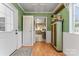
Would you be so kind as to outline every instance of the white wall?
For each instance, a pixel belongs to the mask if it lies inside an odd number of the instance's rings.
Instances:
[[[64,54],[68,56],[73,56],[71,55],[75,56],[78,55],[79,57],[79,34],[73,34],[66,32],[64,32],[63,35],[63,50]]]
[[[22,31],[19,31],[17,37],[17,42],[18,40],[17,45],[17,49],[21,48],[22,46]]]
[[[12,32],[0,32],[0,56],[8,56],[16,50],[16,49],[17,43],[16,45],[17,41],[15,38],[15,35],[12,34]]]
[[[51,31],[47,31],[46,34],[46,41],[47,43],[51,43]],[[34,31],[34,37],[33,42],[34,44],[36,40],[35,37],[35,33]]]
[[[0,56],[8,56],[16,50],[16,48],[20,48],[22,46],[22,42],[21,35],[22,32],[18,32],[18,34],[16,38],[18,39],[15,39],[15,36],[14,38],[11,32],[5,32],[7,33],[3,32],[0,32]],[[9,35],[8,36],[8,34],[9,34]],[[16,45],[16,43],[17,43],[17,44]],[[16,46],[16,47],[15,48],[15,46]]]
[[[46,41],[47,43],[51,43],[51,31],[47,31],[46,34]]]

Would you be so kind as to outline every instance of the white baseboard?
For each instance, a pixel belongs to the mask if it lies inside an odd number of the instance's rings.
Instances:
[[[32,47],[34,45],[24,45],[22,46],[28,47]]]

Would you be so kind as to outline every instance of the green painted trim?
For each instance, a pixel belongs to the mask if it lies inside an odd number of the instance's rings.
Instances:
[[[18,10],[18,29],[19,31],[23,31],[23,14],[24,14],[23,10],[19,7],[17,3],[12,3]]]

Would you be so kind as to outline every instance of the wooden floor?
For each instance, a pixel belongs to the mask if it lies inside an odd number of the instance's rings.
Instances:
[[[32,56],[63,56],[65,55],[61,52],[58,52],[53,48],[51,44],[48,44],[44,42],[36,42],[32,48],[33,48],[32,51]]]

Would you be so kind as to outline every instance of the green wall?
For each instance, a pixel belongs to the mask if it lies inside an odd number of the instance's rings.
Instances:
[[[51,25],[51,17],[52,13],[24,13],[24,15],[28,15],[39,16],[47,16],[47,30],[50,31],[51,27],[50,23]]]
[[[69,13],[67,9],[65,8],[58,13],[58,14],[62,15],[63,19],[63,32],[69,32]]]
[[[58,14],[62,15],[63,19],[63,32],[69,32],[69,13],[67,9],[65,8],[61,10]],[[51,22],[52,18],[51,17],[52,13],[24,13],[24,15],[28,15],[39,16],[47,16],[48,20],[47,21],[47,30],[50,31],[51,29]]]
[[[51,17],[52,13],[24,13],[21,9],[17,4],[18,3],[12,3],[18,10],[18,30],[21,31],[23,30],[23,15],[27,15],[40,16],[47,16],[47,30],[50,31],[51,29]]]
[[[47,16],[48,20],[47,21],[47,30],[50,31],[51,29],[51,22],[52,18],[51,17],[52,13],[24,13],[21,9],[16,3],[12,3],[18,10],[18,30],[21,31],[23,30],[23,15],[27,15],[40,16]],[[61,14],[64,20],[63,21],[63,32],[69,32],[69,13],[67,9],[65,8],[58,13],[59,14]]]
[[[18,30],[21,31],[23,30],[23,15],[24,13],[21,9],[16,3],[12,3],[18,10]]]

